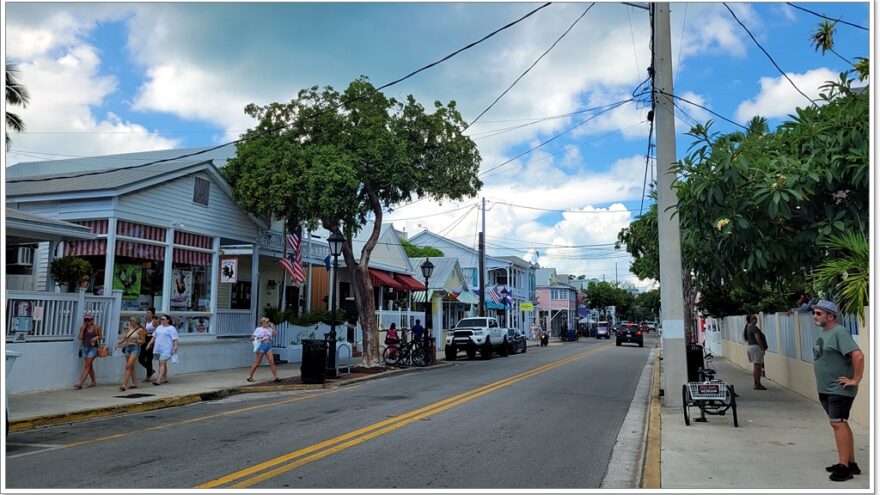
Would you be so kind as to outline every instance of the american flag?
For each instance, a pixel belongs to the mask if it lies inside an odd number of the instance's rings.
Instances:
[[[294,286],[298,286],[302,284],[305,279],[305,273],[302,264],[302,250],[299,236],[295,234],[288,234],[286,237],[287,243],[291,251],[287,253],[287,257],[278,261],[282,266],[291,278]]]
[[[497,286],[491,288],[487,291],[489,295],[493,302],[497,305],[499,302],[499,298],[500,294],[497,290]]]

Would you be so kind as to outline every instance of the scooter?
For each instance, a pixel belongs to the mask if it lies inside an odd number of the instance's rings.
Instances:
[[[546,332],[542,332],[540,339],[540,347],[544,347],[548,346],[549,342],[549,336]]]

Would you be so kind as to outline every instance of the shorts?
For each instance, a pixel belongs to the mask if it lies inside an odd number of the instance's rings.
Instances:
[[[748,357],[748,361],[753,364],[763,364],[765,351],[758,345],[749,345],[747,351]]]
[[[129,344],[123,347],[123,354],[127,356],[131,355],[138,356],[140,355],[140,344]]]
[[[262,341],[259,346],[256,352],[261,353],[266,353],[272,350],[272,344],[273,343],[269,342]]]
[[[155,354],[154,352],[154,359],[158,359],[161,363],[161,361],[166,361],[170,360],[172,355],[171,353],[165,354]]]
[[[819,393],[820,402],[825,410],[830,422],[845,422],[848,420],[850,411],[855,397],[832,394],[827,394]]]
[[[98,348],[97,346],[89,346],[83,345],[82,348],[82,353],[83,357],[95,357],[97,356]]]

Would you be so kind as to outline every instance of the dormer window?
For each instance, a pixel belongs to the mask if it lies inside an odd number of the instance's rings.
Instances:
[[[193,202],[204,206],[208,206],[209,199],[210,183],[208,180],[197,177],[195,177],[194,183]]]

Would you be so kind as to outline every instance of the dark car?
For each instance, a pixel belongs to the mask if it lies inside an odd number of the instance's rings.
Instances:
[[[639,345],[639,347],[643,347],[644,343],[643,337],[643,333],[638,325],[631,323],[623,324],[617,331],[616,336],[616,345],[620,346],[624,343],[635,343]]]
[[[508,335],[509,353],[512,354],[519,352],[525,353],[527,350],[527,343],[525,335],[518,329],[510,328],[512,329],[508,329]]]

